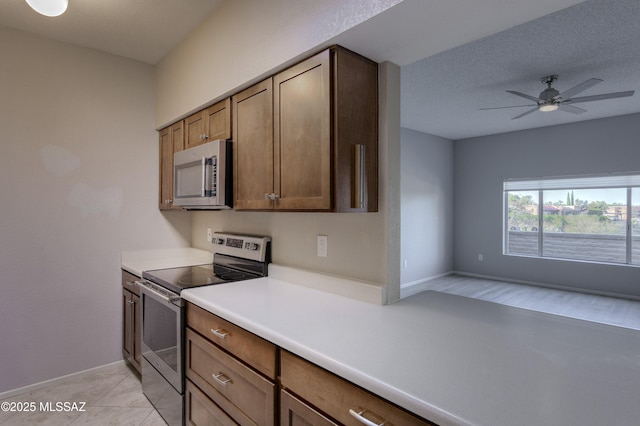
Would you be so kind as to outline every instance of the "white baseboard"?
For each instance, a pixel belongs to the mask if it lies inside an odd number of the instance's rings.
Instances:
[[[0,393],[0,400],[2,400],[26,393],[34,391],[47,386],[53,385],[71,378],[78,378],[88,374],[100,373],[100,370],[126,364],[125,360],[121,360],[111,363],[95,367],[56,378],[33,384],[7,391]]]

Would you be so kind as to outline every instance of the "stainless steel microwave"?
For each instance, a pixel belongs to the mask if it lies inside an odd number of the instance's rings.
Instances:
[[[230,209],[232,205],[233,194],[232,179],[232,173],[231,140],[216,140],[198,146],[174,153],[174,180],[173,184],[174,194],[174,204],[187,209]]]

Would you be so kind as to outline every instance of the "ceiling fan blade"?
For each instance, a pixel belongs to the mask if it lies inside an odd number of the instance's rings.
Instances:
[[[618,92],[596,95],[579,97],[563,100],[563,103],[572,103],[570,104],[585,102],[618,98],[631,96],[636,92],[632,90],[633,91]]]
[[[529,114],[534,112],[538,110],[538,109],[537,105],[536,108],[533,108],[527,111],[512,118],[512,120],[518,119]]]
[[[592,78],[581,83],[559,94],[558,97],[565,99],[569,98],[582,92],[602,82],[602,79]]]
[[[479,110],[487,110],[502,109],[509,108],[528,107],[537,106],[537,104],[529,104],[527,105],[519,105],[509,106],[493,107],[483,108],[479,108]]]
[[[536,103],[540,101],[541,100],[537,98],[520,92],[516,91],[507,90],[507,92],[517,96],[519,96],[532,101],[536,102]]]
[[[586,112],[586,110],[578,107],[562,103],[562,104],[559,105],[559,110],[570,113],[575,114],[581,114],[585,112]]]

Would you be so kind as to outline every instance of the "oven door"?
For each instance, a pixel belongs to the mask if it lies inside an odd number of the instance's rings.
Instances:
[[[182,347],[183,336],[184,302],[178,295],[148,281],[144,280],[138,282],[141,292],[141,343],[142,356],[182,395],[184,388],[182,376],[183,370]]]

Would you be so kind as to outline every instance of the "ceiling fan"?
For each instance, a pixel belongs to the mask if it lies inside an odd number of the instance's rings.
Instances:
[[[561,93],[552,87],[552,83],[558,79],[558,75],[551,75],[540,78],[541,83],[546,84],[547,88],[542,91],[537,98],[517,91],[507,90],[507,92],[534,102],[536,104],[519,105],[488,108],[480,108],[480,110],[486,110],[510,108],[532,106],[533,108],[512,118],[517,119],[536,111],[547,112],[559,110],[575,114],[581,114],[587,111],[572,104],[632,96],[635,91],[627,91],[588,96],[576,97],[572,97],[604,81],[601,79],[593,78],[585,81]]]

